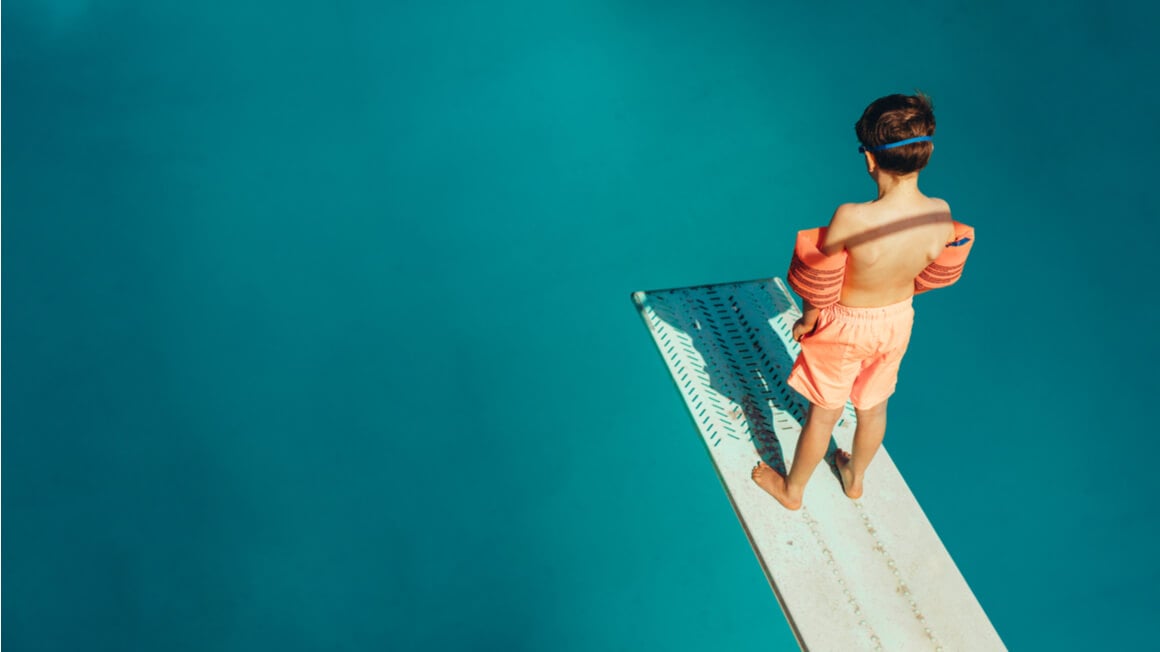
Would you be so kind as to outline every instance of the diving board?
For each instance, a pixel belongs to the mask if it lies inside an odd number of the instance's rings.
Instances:
[[[633,298],[703,439],[726,492],[800,646],[806,650],[987,651],[1006,648],[884,448],[878,452],[867,474],[865,495],[855,502],[844,495],[832,467],[821,463],[806,489],[801,511],[786,510],[751,480],[750,473],[760,457],[782,473],[792,457],[808,405],[785,381],[800,348],[790,334],[800,311],[782,279],[763,280],[634,293]],[[838,445],[850,451],[856,419],[849,403],[832,436]]]

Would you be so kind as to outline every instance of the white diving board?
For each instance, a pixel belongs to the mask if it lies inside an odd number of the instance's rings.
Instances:
[[[750,479],[759,456],[782,473],[793,455],[808,404],[785,382],[799,349],[790,332],[801,312],[781,278],[636,293],[634,299],[706,445],[723,486],[801,648],[823,652],[861,650],[975,652],[1006,648],[886,451],[881,448],[868,470],[865,495],[855,502],[844,495],[832,465],[820,464],[806,489],[802,510],[789,512]],[[832,434],[837,446],[850,451],[856,419],[850,404]]]

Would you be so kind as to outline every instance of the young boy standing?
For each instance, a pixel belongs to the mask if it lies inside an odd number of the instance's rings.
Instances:
[[[789,276],[790,284],[803,297],[803,315],[793,327],[793,336],[802,346],[787,383],[809,400],[811,406],[787,477],[760,461],[752,473],[753,480],[789,510],[800,508],[806,483],[827,451],[832,431],[848,398],[856,409],[857,423],[852,452],[838,450],[835,459],[847,497],[861,498],[865,471],[881,444],[885,433],[887,399],[894,392],[899,366],[908,344],[913,320],[912,298],[915,293],[957,281],[974,235],[971,228],[953,221],[946,201],[924,195],[918,188],[918,176],[933,151],[934,117],[930,99],[921,94],[913,96],[893,95],[881,98],[869,105],[855,126],[868,173],[877,185],[877,198],[871,202],[843,204],[837,208],[827,228],[800,232]]]

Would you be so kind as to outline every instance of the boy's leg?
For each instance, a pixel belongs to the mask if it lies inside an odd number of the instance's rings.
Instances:
[[[886,415],[887,401],[885,400],[871,408],[863,409],[856,409],[857,423],[854,437],[852,454],[839,450],[836,459],[837,466],[841,474],[846,493],[850,498],[859,499],[863,492],[863,478],[866,470],[882,443],[886,427]]]
[[[762,461],[753,471],[752,476],[755,482],[790,510],[799,509],[806,484],[819,463],[825,456],[833,429],[841,414],[843,407],[828,409],[811,404],[806,424],[802,429],[788,477],[783,476]]]

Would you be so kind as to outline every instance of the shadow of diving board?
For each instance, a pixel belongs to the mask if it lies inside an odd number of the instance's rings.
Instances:
[[[845,496],[831,466],[820,464],[805,492],[803,509],[789,512],[751,481],[750,473],[760,456],[782,473],[792,456],[808,405],[785,382],[799,349],[790,332],[800,312],[782,279],[766,280],[634,293],[633,298],[707,447],[722,484],[801,647],[808,650],[969,651],[1005,650],[1003,643],[884,448],[879,451],[868,473],[865,496],[856,502]],[[849,404],[832,435],[837,445],[850,451],[856,418]]]

